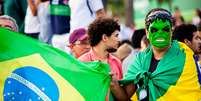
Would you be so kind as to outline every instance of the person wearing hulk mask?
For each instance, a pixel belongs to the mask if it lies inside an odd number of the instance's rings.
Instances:
[[[170,101],[174,100],[175,101],[190,101],[188,100],[195,101],[201,100],[201,90],[199,85],[198,80],[196,69],[196,65],[193,56],[193,51],[183,43],[177,42],[176,40],[172,40],[172,16],[170,12],[164,9],[160,8],[155,8],[150,11],[146,16],[145,21],[147,38],[149,39],[151,45],[144,51],[140,52],[136,57],[132,64],[129,68],[127,73],[123,79],[119,81],[117,81],[115,74],[111,74],[111,79],[112,77],[110,88],[112,92],[115,99],[121,101],[127,101],[136,99],[140,101]]]

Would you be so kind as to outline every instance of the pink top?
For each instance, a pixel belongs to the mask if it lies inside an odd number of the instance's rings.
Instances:
[[[111,72],[116,74],[118,80],[119,78],[119,80],[122,79],[123,76],[122,71],[122,65],[120,60],[116,57],[111,54],[109,54],[108,61],[109,66],[110,64]],[[85,62],[94,61],[98,60],[101,61],[102,59],[94,54],[94,51],[91,49],[90,51],[84,54],[78,58],[80,61]]]

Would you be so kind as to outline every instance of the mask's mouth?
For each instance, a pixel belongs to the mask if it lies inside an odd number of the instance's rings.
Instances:
[[[158,42],[164,42],[166,40],[163,38],[159,38],[155,40]]]

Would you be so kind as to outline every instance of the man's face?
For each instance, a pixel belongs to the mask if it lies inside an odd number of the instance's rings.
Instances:
[[[12,21],[5,19],[0,19],[0,27],[3,27],[11,30],[16,31],[16,30]]]
[[[113,32],[111,36],[107,37],[107,39],[105,43],[108,48],[108,50],[114,50],[112,49],[116,50],[118,48],[120,40],[118,36],[119,35],[119,31],[117,30]]]
[[[164,21],[160,19],[157,19],[153,21],[150,25],[148,29],[148,39],[149,39],[151,44],[156,47],[161,48],[163,48],[170,45],[171,43],[171,25],[169,21],[167,20]]]
[[[191,42],[191,46],[190,46],[196,55],[197,54],[201,54],[201,31],[198,31],[193,33],[193,37]]]
[[[90,40],[86,39],[81,41],[78,40],[73,44],[72,49],[72,54],[77,58],[90,50],[90,46],[89,41]]]

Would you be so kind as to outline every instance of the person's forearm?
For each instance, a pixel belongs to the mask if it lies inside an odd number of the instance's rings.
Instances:
[[[32,15],[35,16],[37,15],[37,7],[33,1],[34,0],[28,0],[28,4],[31,10]]]
[[[132,82],[123,86],[120,86],[117,81],[115,84],[115,82],[111,82],[111,84],[110,88],[115,98],[119,101],[129,101],[132,96],[135,92],[136,91],[136,87],[135,86]]]
[[[125,90],[124,91],[124,87],[123,89],[119,84],[114,84],[110,86],[111,91],[113,95],[117,101],[128,101],[129,99],[127,94]]]

